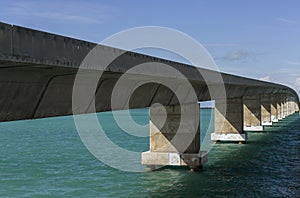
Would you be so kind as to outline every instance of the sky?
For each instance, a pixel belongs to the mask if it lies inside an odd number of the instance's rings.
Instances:
[[[300,1],[296,0],[279,1],[265,0],[242,1],[238,0],[191,0],[187,1],[155,0],[148,1],[134,0],[126,1],[122,0],[82,1],[77,0],[69,1],[57,1],[29,0],[25,1],[15,0],[0,0],[0,21],[3,22],[27,27],[98,43],[104,39],[118,32],[131,28],[143,26],[159,26],[171,28],[184,32],[198,41],[205,47],[215,60],[220,70],[224,72],[287,85],[293,88],[300,94]],[[173,59],[167,55],[160,54],[165,58]]]

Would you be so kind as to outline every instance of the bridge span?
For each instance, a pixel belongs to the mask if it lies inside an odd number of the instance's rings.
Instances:
[[[198,101],[215,100],[215,131],[211,136],[212,141],[235,141],[242,142],[247,140],[247,131],[263,131],[264,126],[270,126],[274,123],[294,113],[299,111],[299,101],[297,93],[292,89],[286,86],[213,71],[137,53],[129,52],[106,46],[101,46],[88,42],[53,34],[8,24],[0,23],[0,122],[68,115],[75,113],[89,113],[134,108],[150,108],[150,151],[142,153],[142,163],[148,165],[181,165],[189,166],[194,169],[200,167],[206,160],[206,154],[200,151],[199,109]],[[83,63],[86,56],[95,47],[105,55],[96,58],[100,66],[106,56],[121,54],[103,71],[94,65],[79,67]],[[93,95],[76,95],[84,98],[85,102],[74,104],[74,84],[78,76],[87,80],[78,85],[83,89],[89,89],[89,79],[96,78],[101,73],[101,78],[97,82]],[[126,77],[125,81],[136,86],[128,87],[126,83],[121,86],[122,93],[118,95],[120,102],[112,106],[113,89],[126,72]],[[183,77],[170,75],[159,68],[157,64],[167,65],[180,73]],[[151,71],[151,75],[131,70],[137,64],[147,64]],[[194,92],[196,97],[180,98],[174,90],[178,90],[187,95]],[[182,90],[184,82],[183,78],[187,79],[191,86],[190,90]],[[163,83],[172,82],[173,89]],[[162,124],[162,116],[167,116]],[[181,117],[185,112],[188,117]],[[221,81],[216,77],[221,76]],[[155,82],[151,79],[156,78]]]

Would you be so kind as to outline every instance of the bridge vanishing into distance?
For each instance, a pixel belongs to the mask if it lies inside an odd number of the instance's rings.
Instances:
[[[75,113],[86,113],[99,112],[132,108],[150,108],[150,151],[142,153],[142,164],[149,165],[170,165],[189,166],[193,169],[200,167],[206,160],[206,154],[200,151],[200,130],[199,126],[200,118],[198,102],[215,100],[215,131],[211,136],[212,141],[235,141],[242,142],[247,140],[246,131],[263,131],[264,125],[269,125],[299,111],[299,99],[295,91],[288,87],[278,84],[270,83],[195,67],[133,52],[125,52],[119,49],[106,46],[97,46],[99,50],[108,56],[112,54],[122,54],[103,71],[93,67],[84,67],[78,70],[84,59],[97,44],[8,24],[0,23],[0,122],[68,115]],[[73,96],[73,90],[76,77],[91,79],[90,75],[96,76],[102,72],[102,76],[97,83],[92,97],[83,95],[89,104],[80,104],[74,107]],[[155,63],[168,65],[181,73],[191,85],[192,89],[184,91],[195,93],[197,99],[179,98],[171,88],[162,83],[167,79],[172,82],[176,90],[180,90],[183,80],[177,76],[171,76],[158,69]],[[111,102],[114,88],[124,73],[128,74],[126,81],[139,86],[134,88],[123,87],[124,93],[119,94],[119,103],[113,106]],[[153,65],[154,76],[135,72],[130,69],[139,64]],[[159,79],[158,82],[147,81],[140,83],[149,77]],[[184,112],[188,112],[188,117],[183,119],[180,115]],[[79,86],[88,89],[89,83],[83,83]],[[167,115],[164,124],[160,123],[163,115]],[[221,75],[222,82],[213,77]],[[102,57],[98,57],[101,65]],[[129,101],[128,105],[121,101]],[[204,76],[211,76],[208,80]],[[219,92],[222,88],[226,92]]]

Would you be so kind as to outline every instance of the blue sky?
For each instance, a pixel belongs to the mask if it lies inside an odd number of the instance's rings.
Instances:
[[[300,1],[290,1],[254,0],[250,1],[230,0],[206,0],[174,1],[168,0],[160,1],[156,0],[148,1],[111,1],[53,1],[31,0],[26,1],[12,0],[5,1],[0,0],[0,21],[82,39],[94,42],[99,42],[111,35],[123,30],[139,26],[162,26],[176,29],[190,35],[204,45],[214,58],[221,71],[225,72],[284,84],[293,87],[300,95]]]

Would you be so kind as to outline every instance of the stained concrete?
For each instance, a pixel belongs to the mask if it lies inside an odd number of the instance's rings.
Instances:
[[[278,114],[277,110],[278,111],[276,98],[275,96],[271,96],[271,122],[275,122],[274,123],[278,122]]]
[[[261,101],[260,99],[261,105],[261,122],[262,126],[270,126],[272,125],[271,108],[272,104],[271,99],[271,97],[267,95],[263,95],[262,97],[261,95]]]
[[[259,96],[244,96],[243,99],[243,107],[244,119],[243,117],[244,123],[244,131],[263,131],[262,120],[261,101],[261,97]]]
[[[215,132],[211,134],[211,140],[216,141],[246,141],[247,137],[243,130],[243,103],[242,98],[237,98],[233,99],[228,99],[225,101],[223,100],[215,101]],[[226,108],[226,112],[225,112],[220,109],[225,106]]]
[[[199,103],[192,103],[190,104],[186,104],[179,106],[172,106],[154,105],[150,107],[150,151],[142,153],[142,164],[147,165],[183,165],[193,167],[200,167],[207,159],[203,152],[200,152],[200,130]]]

